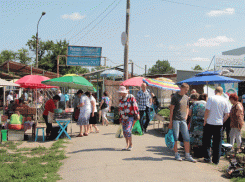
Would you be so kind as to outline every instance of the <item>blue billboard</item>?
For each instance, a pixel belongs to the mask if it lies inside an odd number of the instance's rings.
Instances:
[[[101,57],[102,47],[92,47],[74,46],[68,46],[67,57],[67,66],[100,66],[101,64]]]

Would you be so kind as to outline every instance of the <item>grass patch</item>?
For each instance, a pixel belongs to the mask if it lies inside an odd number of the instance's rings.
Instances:
[[[15,182],[16,181],[25,181],[29,182],[36,181],[56,181],[61,179],[57,173],[59,169],[62,164],[61,160],[67,158],[64,150],[58,150],[64,148],[63,143],[69,143],[64,140],[60,139],[54,143],[50,148],[41,147],[41,146],[34,148],[25,148],[17,149],[16,146],[17,144],[12,142],[7,144],[7,141],[0,149],[0,181],[6,182],[11,181]],[[14,153],[9,153],[8,150],[10,145],[11,150],[14,150]],[[34,157],[27,157],[26,154],[30,154]],[[27,153],[23,153],[23,151],[28,151]]]
[[[231,181],[234,182],[245,182],[245,178],[239,177],[237,178],[232,178]]]

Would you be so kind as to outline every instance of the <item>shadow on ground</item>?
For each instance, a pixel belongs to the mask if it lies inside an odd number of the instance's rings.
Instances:
[[[131,158],[126,158],[122,160],[129,161],[159,161],[170,160],[174,160],[174,158],[168,157],[157,158],[149,157],[135,157]]]
[[[97,148],[93,149],[87,149],[81,150],[70,152],[67,154],[71,154],[83,152],[100,151],[121,151],[121,150],[113,148]]]
[[[106,134],[101,134],[104,135],[115,135],[115,133],[104,133]]]

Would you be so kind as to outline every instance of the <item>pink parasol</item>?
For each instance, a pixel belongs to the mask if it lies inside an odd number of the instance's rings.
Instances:
[[[35,89],[36,91],[36,101],[37,99],[37,89],[42,89],[40,88],[46,89],[51,88],[55,88],[55,86],[51,86],[42,84],[41,82],[47,80],[51,79],[49,78],[44,76],[36,75],[28,75],[26,76],[25,76],[21,78],[17,81],[15,83],[20,85],[20,87],[25,88]],[[37,119],[37,108],[36,110],[36,121]],[[37,107],[37,101],[36,103],[36,109]]]
[[[28,75],[26,76],[25,76],[21,78],[17,81],[15,83],[20,85],[20,87],[27,88],[35,89],[42,88],[53,88],[56,86],[45,85],[40,82],[51,79],[49,78],[44,76],[36,75]]]
[[[143,82],[143,78],[145,77],[134,77],[129,79],[128,79],[121,83],[120,85],[125,86],[141,86]]]

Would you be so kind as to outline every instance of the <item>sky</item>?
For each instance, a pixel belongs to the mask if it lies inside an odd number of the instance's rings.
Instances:
[[[172,66],[177,70],[190,70],[198,64],[206,70],[209,66],[214,55],[219,55],[224,51],[230,50],[244,46],[245,38],[244,34],[245,14],[245,0],[239,0],[172,0],[131,0],[129,38],[129,59],[134,62],[134,72],[141,74],[145,72],[145,64],[149,70],[158,60],[168,60]],[[125,31],[126,17],[126,0],[38,0],[0,0],[0,51],[5,50],[10,50],[17,51],[23,47],[27,49],[26,42],[37,32],[37,23],[43,11],[47,12],[40,21],[38,30],[41,41],[53,40],[53,41],[66,39],[70,45],[102,47],[102,56],[107,57],[107,66],[114,66],[123,64],[124,60],[124,48],[121,42],[121,34]],[[31,52],[33,58],[36,56]]]

